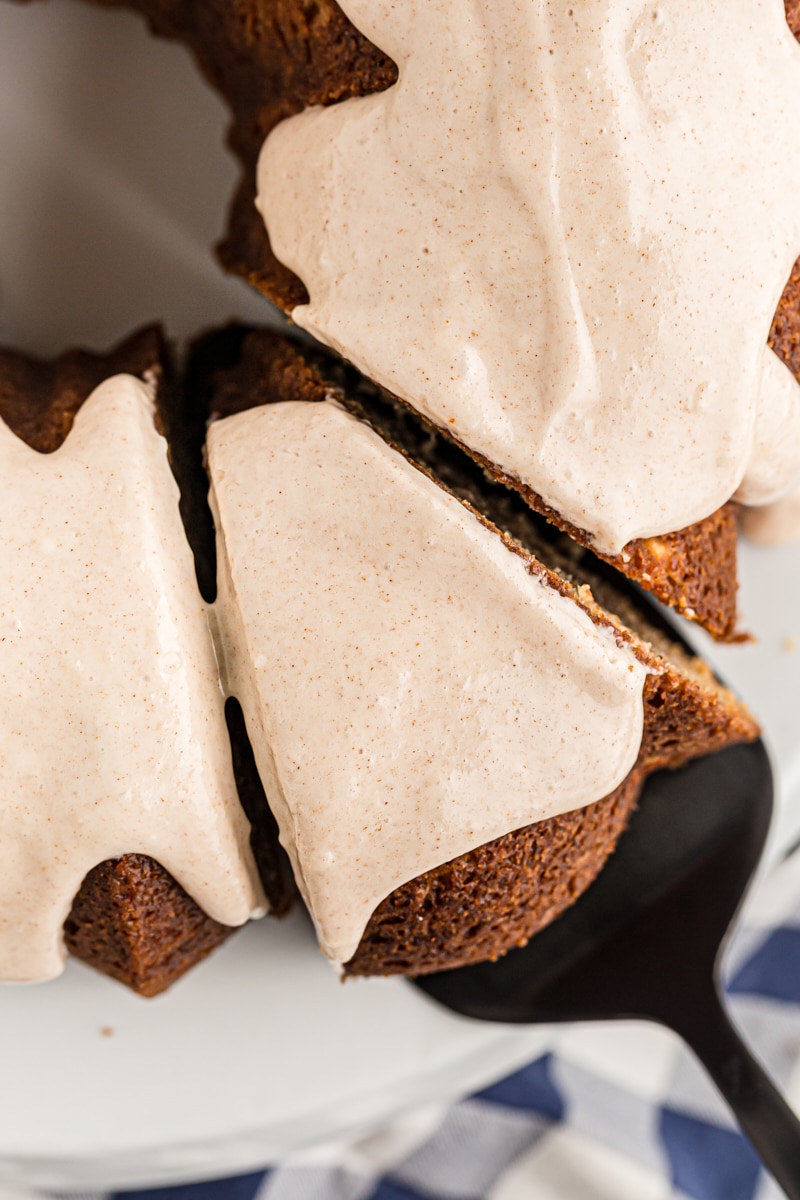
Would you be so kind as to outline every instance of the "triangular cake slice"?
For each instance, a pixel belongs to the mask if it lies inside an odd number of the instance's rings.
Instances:
[[[234,926],[263,911],[264,900],[249,844],[250,830],[239,804],[209,622],[178,510],[178,494],[162,432],[179,418],[166,349],[158,329],[145,329],[105,355],[73,351],[50,363],[0,349],[0,437],[5,495],[0,523],[4,568],[4,634],[0,648],[0,687],[3,693],[0,921],[0,978],[20,981],[48,978],[60,970],[64,949],[144,995],[160,992],[228,936]]]
[[[183,40],[192,48],[205,74],[230,104],[234,116],[231,143],[243,165],[243,177],[232,211],[229,232],[220,250],[224,265],[247,279],[288,313],[309,302],[305,285],[274,255],[263,221],[255,206],[257,162],[266,138],[280,122],[301,111],[383,91],[397,82],[397,69],[391,58],[358,30],[334,0],[322,0],[310,7],[301,0],[245,0],[234,5],[218,0],[196,6],[187,0],[134,0],[126,5],[144,13],[157,33]],[[726,502],[699,520],[646,537],[633,537],[617,552],[604,554],[606,561],[680,613],[706,627],[717,639],[736,639],[736,504]],[[494,455],[482,453],[479,443],[463,438],[490,473],[519,490],[531,506],[583,545],[599,545],[579,520],[568,518],[556,503],[546,501],[531,479],[501,466]],[[787,292],[782,303],[782,329],[774,329],[771,341],[781,358],[787,362],[785,328],[788,316],[795,338],[800,319],[796,296]],[[787,2],[787,18],[795,34],[800,27],[795,4]],[[347,356],[357,358],[343,339],[325,338]],[[368,19],[372,34],[389,24],[389,16]],[[344,10],[369,13],[361,0]],[[366,315],[381,305],[364,298]],[[317,172],[303,167],[305,178],[316,179]],[[653,443],[656,456],[663,451],[657,435]],[[441,418],[436,421],[452,434],[454,429]],[[289,185],[284,177],[275,188],[285,191]],[[434,322],[430,330],[431,346],[436,342]],[[686,396],[687,406],[704,401]],[[403,189],[398,186],[396,202],[402,201]]]
[[[217,522],[219,594],[216,609],[227,688],[240,699],[270,804],[325,951],[349,974],[420,973],[497,956],[550,922],[590,884],[617,843],[648,773],[758,734],[744,707],[630,598],[544,537],[529,509],[512,492],[486,481],[473,461],[355,373],[271,333],[230,329],[200,345],[194,375],[213,420],[206,443],[212,502]]]

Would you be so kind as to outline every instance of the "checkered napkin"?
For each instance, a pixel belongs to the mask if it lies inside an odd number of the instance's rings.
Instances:
[[[700,1067],[671,1033],[642,1022],[563,1027],[555,1032],[548,1052],[517,1073],[448,1108],[420,1111],[355,1144],[320,1147],[259,1172],[213,1182],[69,1200],[220,1200],[663,1200],[687,1196],[695,1200],[773,1200],[782,1194],[765,1172]],[[800,853],[796,854],[755,887],[726,957],[726,986],[733,1018],[795,1108],[800,1112]],[[2,1192],[0,1200],[31,1200]]]

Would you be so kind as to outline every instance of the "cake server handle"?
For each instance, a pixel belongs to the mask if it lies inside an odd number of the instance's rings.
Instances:
[[[790,1200],[800,1200],[800,1122],[762,1067],[753,1056],[732,1024],[715,984],[711,981],[701,994],[693,995],[691,1004],[683,1005],[678,1020],[674,1011],[666,1022],[681,1036],[706,1069],[733,1112],[742,1130],[763,1162]]]

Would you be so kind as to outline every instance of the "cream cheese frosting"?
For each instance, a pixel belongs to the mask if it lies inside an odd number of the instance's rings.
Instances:
[[[166,442],[155,430],[152,390],[131,376],[117,376],[101,384],[84,403],[64,444],[52,454],[36,453],[0,422],[0,557],[3,567],[0,589],[0,764],[0,980],[38,981],[59,974],[64,958],[62,927],[86,873],[101,861],[128,853],[148,854],[164,866],[213,919],[234,926],[264,912],[265,902],[249,846],[249,827],[237,800],[214,647],[178,510],[178,491],[167,460]]]
[[[322,403],[287,402],[254,409],[213,423],[208,436],[208,463],[218,534],[219,592],[216,609],[227,689],[242,701],[261,776],[325,953],[342,964],[353,956],[370,915],[385,896],[413,877],[512,830],[598,800],[620,784],[637,760],[642,735],[645,666],[606,629],[596,626],[581,608],[530,572],[527,560],[509,549],[498,535],[364,425],[330,400]]]
[[[678,530],[711,514],[739,489],[752,496],[763,491],[762,463],[788,434],[793,457],[781,477],[784,491],[800,471],[798,385],[779,370],[766,340],[780,295],[800,248],[800,150],[800,51],[787,25],[782,0],[599,0],[455,4],[450,0],[339,0],[348,18],[399,65],[399,80],[386,92],[299,114],[280,124],[268,137],[259,162],[259,202],[276,255],[303,279],[311,300],[292,311],[294,320],[477,452],[532,489],[608,553],[618,553],[629,540]],[[777,431],[776,409],[789,414],[790,428]]]

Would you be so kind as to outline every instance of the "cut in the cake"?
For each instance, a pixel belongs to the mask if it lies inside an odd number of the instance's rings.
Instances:
[[[217,611],[228,688],[240,700],[268,798],[325,951],[349,974],[416,974],[497,957],[547,925],[588,887],[618,843],[648,773],[757,736],[757,725],[736,698],[684,649],[616,574],[536,517],[517,494],[486,478],[474,460],[342,363],[272,333],[231,328],[200,342],[190,374],[197,404],[214,417],[207,440],[211,495],[217,521],[219,595]]]
[[[173,438],[175,473],[182,478],[184,516],[191,514],[192,437],[185,430],[166,346],[158,328],[141,330],[106,355],[74,350],[49,363],[0,348],[0,419],[6,495],[0,529],[4,550],[4,635],[0,649],[0,684],[5,698],[0,905],[0,979],[44,979],[58,972],[63,949],[147,997],[162,991],[229,936],[235,926],[264,909],[253,853],[274,911],[284,911],[292,893],[236,710],[225,713],[219,694],[216,661],[189,547],[178,513],[178,496],[162,433]],[[252,836],[237,798],[237,787],[253,826]],[[201,576],[202,545],[195,543]],[[160,864],[163,857],[183,883]]]
[[[201,6],[185,0],[98,0],[105,4],[134,8],[144,14],[157,34],[182,40],[192,49],[205,75],[229,103],[234,117],[229,140],[243,167],[243,177],[233,205],[229,229],[219,253],[225,267],[249,281],[288,313],[309,301],[305,285],[273,253],[262,217],[256,209],[256,166],[267,136],[286,118],[310,108],[379,93],[397,82],[396,64],[351,23],[335,0],[322,0],[309,6],[304,0],[209,0]],[[738,636],[736,601],[736,530],[738,505],[730,501],[696,522],[658,535],[632,538],[619,551],[604,554],[605,560],[687,618],[703,625],[718,639],[735,640]],[[597,540],[555,505],[543,499],[534,486],[480,451],[480,446],[470,442],[472,454],[495,478],[517,489],[529,505],[582,545],[597,548]],[[794,357],[787,346],[796,343],[800,317],[795,288],[788,287],[769,343],[793,371]],[[787,1],[787,18],[795,34],[800,28],[796,5]]]

